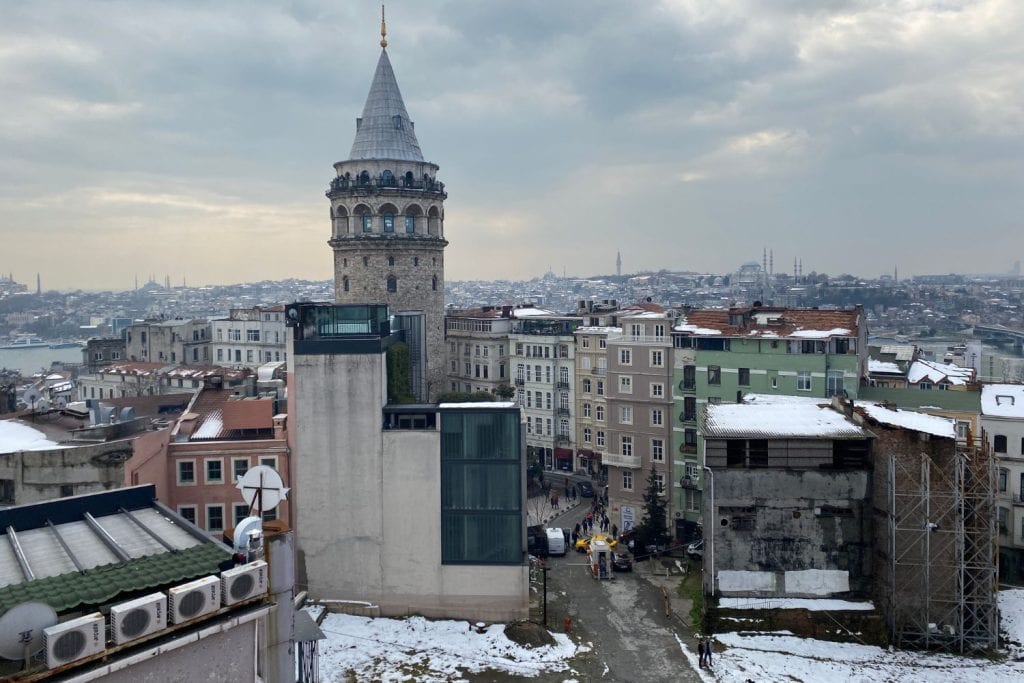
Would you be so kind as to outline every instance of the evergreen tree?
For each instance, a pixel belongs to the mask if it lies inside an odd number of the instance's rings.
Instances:
[[[638,552],[642,552],[649,546],[665,546],[670,536],[668,530],[666,518],[667,508],[667,498],[659,484],[656,471],[652,463],[644,497],[644,512],[636,531],[638,544],[635,548]]]

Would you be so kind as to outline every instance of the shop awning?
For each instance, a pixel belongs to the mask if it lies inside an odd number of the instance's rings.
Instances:
[[[590,458],[594,458],[594,451],[590,449],[578,449],[578,455],[582,457]]]
[[[557,446],[554,450],[554,455],[555,459],[560,460],[572,459],[573,455],[572,449],[566,448],[557,448]]]

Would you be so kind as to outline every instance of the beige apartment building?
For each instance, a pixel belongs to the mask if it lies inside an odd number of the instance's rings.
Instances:
[[[588,326],[576,329],[576,431],[577,437],[576,468],[584,470],[592,476],[604,476],[603,456],[608,445],[607,364],[608,339],[621,336],[621,328],[610,326]]]
[[[477,392],[493,392],[501,385],[510,385],[512,381],[508,363],[508,336],[511,330],[514,309],[510,306],[496,307],[487,306],[477,309],[450,311],[445,315],[445,337],[448,347],[447,385],[444,391]]]

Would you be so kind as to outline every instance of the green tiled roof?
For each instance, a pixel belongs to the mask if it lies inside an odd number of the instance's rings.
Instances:
[[[159,588],[218,572],[220,564],[231,557],[228,550],[211,543],[204,543],[182,551],[162,553],[93,568],[84,572],[72,572],[7,586],[0,588],[0,614],[23,602],[34,601],[47,603],[59,613],[82,605],[98,605],[112,600],[120,594]]]

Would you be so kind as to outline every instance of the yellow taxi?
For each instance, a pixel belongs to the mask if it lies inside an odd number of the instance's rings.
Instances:
[[[576,543],[575,548],[577,552],[582,553],[588,552],[591,540],[601,540],[605,542],[612,551],[616,549],[618,541],[607,534],[600,533],[587,537],[581,537]]]

